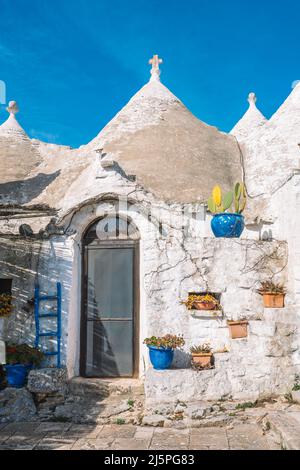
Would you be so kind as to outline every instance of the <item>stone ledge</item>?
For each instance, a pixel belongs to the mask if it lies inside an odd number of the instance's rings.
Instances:
[[[215,320],[220,320],[224,319],[224,315],[222,311],[220,310],[203,311],[199,310],[190,310],[189,313],[191,317],[196,319]]]
[[[225,399],[252,401],[269,396],[276,396],[287,393],[292,387],[294,380],[295,373],[292,367],[285,371],[284,378],[278,363],[278,357],[267,357],[264,364],[259,357],[253,358],[253,346],[248,356],[241,361],[240,356],[233,354],[216,354],[215,359],[215,369],[196,371],[192,369],[171,369],[158,371],[151,368],[147,370],[145,377],[145,391],[146,405],[152,406],[158,403],[190,402],[201,400],[207,401]]]
[[[216,400],[232,397],[232,384],[225,369],[221,368],[219,369],[212,369],[199,372],[191,369],[171,369],[160,371],[150,369],[146,372],[145,381],[145,388],[146,404],[151,405],[157,403],[173,403],[177,401],[190,402],[200,400]],[[246,393],[242,390],[234,395],[238,398],[253,400],[258,398],[257,387],[256,390],[250,388]]]

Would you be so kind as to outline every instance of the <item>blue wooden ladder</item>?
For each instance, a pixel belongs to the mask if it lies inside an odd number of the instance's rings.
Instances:
[[[48,351],[43,351],[46,356],[57,356],[57,367],[60,368],[61,366],[61,283],[57,281],[56,286],[56,295],[40,295],[40,290],[39,285],[36,285],[34,295],[34,310],[36,330],[35,347],[40,347],[40,338],[45,337],[56,338],[57,345],[56,350],[52,352]],[[44,331],[40,327],[40,320],[49,318],[57,318],[57,329],[54,331]],[[40,303],[46,301],[56,301],[56,312],[46,312],[40,311]]]

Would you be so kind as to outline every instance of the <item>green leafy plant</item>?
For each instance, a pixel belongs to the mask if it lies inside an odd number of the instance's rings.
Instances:
[[[261,282],[260,286],[258,290],[258,293],[262,295],[267,293],[270,294],[285,294],[286,291],[284,286],[283,285],[283,284],[278,283],[274,283],[274,282],[270,280],[268,281]]]
[[[125,420],[122,418],[117,418],[115,424],[120,425],[124,425],[125,424]]]
[[[300,376],[298,375],[296,375],[295,379],[295,383],[292,390],[295,391],[300,391]]]
[[[31,364],[37,366],[39,366],[45,357],[43,353],[38,349],[30,346],[26,344],[14,344],[12,343],[7,345],[6,350],[6,358],[7,364],[13,365],[14,364],[22,364],[27,365]]]
[[[144,344],[148,346],[153,346],[158,348],[167,349],[175,349],[180,348],[184,346],[185,342],[182,335],[177,336],[175,335],[167,334],[166,336],[160,337],[153,336],[144,340]]]
[[[246,403],[241,403],[236,406],[236,409],[239,410],[244,410],[248,408],[255,408],[257,404],[257,402],[244,402]]]
[[[129,398],[127,402],[128,406],[133,407],[135,402],[134,400],[130,399]]]
[[[211,353],[212,351],[212,349],[210,345],[211,344],[205,343],[202,345],[193,346],[190,348],[190,352],[193,354],[204,354]]]

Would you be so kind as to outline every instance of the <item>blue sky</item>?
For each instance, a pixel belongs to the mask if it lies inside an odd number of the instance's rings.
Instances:
[[[299,26],[300,0],[85,0],[0,0],[0,80],[5,81],[7,88],[7,100],[17,99],[20,109],[19,120],[30,136],[76,147],[91,140],[149,78],[148,60],[156,52],[165,60],[162,69],[162,82],[187,105],[198,118],[228,132],[246,110],[248,91],[255,91],[259,97],[258,105],[268,118],[272,115],[291,91],[292,83],[300,78],[300,30]],[[2,104],[0,111],[0,122],[4,121],[7,115]]]

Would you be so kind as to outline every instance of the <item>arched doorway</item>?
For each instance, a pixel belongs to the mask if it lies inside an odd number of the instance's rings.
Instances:
[[[82,295],[80,372],[82,376],[91,377],[133,377],[138,375],[139,319],[139,232],[133,223],[128,219],[117,216],[106,216],[96,221],[86,231],[83,238]]]

